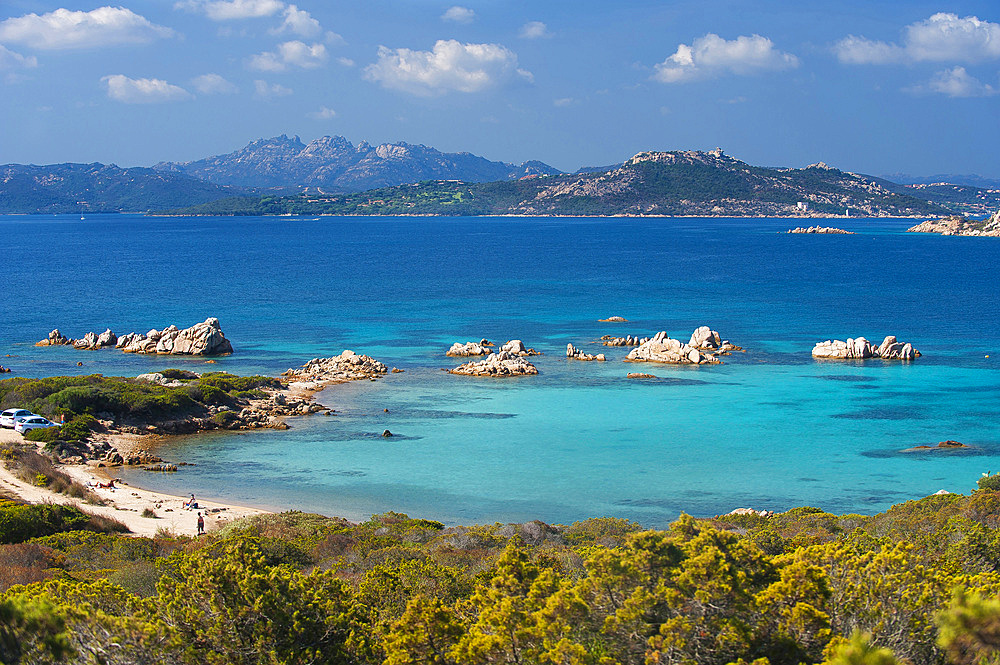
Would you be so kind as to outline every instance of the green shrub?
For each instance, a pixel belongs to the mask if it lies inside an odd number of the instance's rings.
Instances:
[[[87,529],[92,517],[75,507],[49,504],[27,505],[16,505],[0,506],[0,543],[20,543],[35,537],[48,535],[59,532]]]
[[[92,431],[101,427],[98,421],[92,414],[81,414],[69,419],[71,420],[61,427],[61,439],[69,441],[74,441],[86,439]]]
[[[64,440],[62,432],[63,427],[49,427],[47,428],[39,428],[33,429],[24,434],[25,440],[36,442],[52,443],[53,441]]]
[[[234,412],[227,410],[223,411],[219,411],[210,418],[215,423],[224,428],[228,428],[239,420],[238,416]]]
[[[977,484],[978,489],[982,490],[995,491],[1000,490],[1000,472],[991,475],[990,472],[986,472],[978,479]]]

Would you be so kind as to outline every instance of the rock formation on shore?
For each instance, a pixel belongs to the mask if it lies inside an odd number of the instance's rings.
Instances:
[[[855,233],[844,229],[833,227],[811,226],[809,227],[798,227],[788,230],[787,233],[794,234],[853,234]]]
[[[502,350],[497,353],[492,353],[481,361],[471,361],[448,371],[453,374],[475,376],[508,377],[539,374],[537,368],[523,357],[506,350]]]
[[[541,353],[533,348],[529,348],[525,346],[522,340],[517,339],[509,341],[500,348],[499,352],[506,352],[512,355],[528,357],[526,356],[532,356],[541,355]]]
[[[574,347],[572,343],[568,343],[567,346],[566,355],[568,358],[586,361],[605,361],[606,359],[605,354],[590,354]]]
[[[895,336],[891,335],[885,337],[882,343],[878,346],[874,346],[865,337],[849,338],[845,341],[837,340],[828,340],[816,344],[812,351],[812,356],[817,358],[838,359],[864,359],[873,358],[911,360],[921,355],[919,351],[915,350],[910,343],[900,343]]]
[[[706,326],[701,326],[693,332],[689,343],[685,344],[679,340],[670,338],[665,331],[661,331],[648,341],[630,351],[625,360],[635,362],[655,362],[675,364],[721,364],[716,356],[739,348],[720,339],[719,334]]]
[[[345,350],[342,354],[328,358],[314,358],[299,368],[291,368],[281,374],[289,380],[306,384],[304,388],[319,387],[328,383],[338,383],[356,380],[373,379],[388,372],[387,366],[371,357],[366,355],[359,355],[351,350]]]
[[[229,340],[225,338],[217,318],[212,317],[189,328],[181,330],[172,325],[162,330],[151,329],[147,334],[131,333],[118,337],[109,328],[100,334],[89,332],[80,339],[70,339],[62,336],[58,329],[53,330],[46,339],[39,341],[36,346],[72,345],[75,349],[92,350],[115,347],[127,353],[173,355],[187,355],[202,356],[232,354],[233,349]]]
[[[650,340],[650,337],[645,337],[641,338],[629,335],[621,337],[617,337],[610,335],[605,335],[601,337],[602,344],[606,346],[638,346]]]
[[[488,341],[484,339],[480,343],[472,342],[463,343],[455,342],[446,353],[447,356],[458,357],[463,357],[487,355],[493,351],[489,348],[491,344],[485,343]]]
[[[956,235],[1000,237],[1000,209],[989,218],[981,221],[972,220],[957,215],[940,219],[926,221],[907,229],[907,232],[926,233],[937,233],[943,235]]]

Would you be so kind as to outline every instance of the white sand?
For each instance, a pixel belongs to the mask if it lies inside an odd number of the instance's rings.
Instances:
[[[109,504],[104,506],[86,504],[76,499],[25,483],[16,477],[0,463],[0,489],[6,490],[31,503],[75,504],[87,512],[113,518],[125,523],[136,536],[152,536],[161,529],[180,535],[196,535],[198,512],[205,516],[206,531],[211,531],[239,518],[269,512],[263,510],[196,499],[200,509],[188,510],[181,506],[187,498],[135,488],[116,482],[117,489],[99,489],[92,490]],[[84,465],[58,465],[59,469],[81,484],[106,482],[114,469],[97,469]],[[12,430],[0,429],[0,443],[24,443],[23,437]],[[141,517],[145,508],[153,509],[157,518]],[[121,449],[138,443],[134,440],[121,441]]]

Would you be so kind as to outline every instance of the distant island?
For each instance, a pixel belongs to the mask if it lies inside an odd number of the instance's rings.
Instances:
[[[445,153],[428,146],[403,143],[355,144],[340,136],[326,136],[304,143],[300,138],[281,136],[254,141],[236,151],[186,162],[161,162],[149,168],[98,164],[0,165],[0,214],[160,213],[186,215],[417,215],[637,216],[828,217],[834,216],[905,217],[985,214],[1000,207],[1000,190],[945,183],[898,183],[887,179],[842,171],[820,163],[800,169],[753,166],[716,151],[646,151],[616,165],[583,167],[570,174],[535,159],[516,164],[490,160],[467,152]]]

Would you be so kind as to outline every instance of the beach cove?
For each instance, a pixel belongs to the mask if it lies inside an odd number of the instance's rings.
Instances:
[[[45,305],[36,309],[1,304],[0,357],[21,376],[98,373],[128,376],[174,367],[272,375],[349,347],[407,371],[380,380],[332,386],[317,397],[337,415],[291,418],[289,431],[218,432],[171,440],[159,455],[196,464],[169,475],[119,469],[130,485],[269,509],[301,509],[358,519],[389,509],[453,523],[540,520],[557,523],[610,514],[662,527],[683,511],[706,516],[745,506],[776,511],[807,503],[834,512],[872,512],[943,489],[962,492],[1000,456],[1000,383],[993,357],[1000,341],[998,296],[988,276],[1000,261],[1000,246],[993,239],[905,235],[909,221],[837,220],[855,235],[787,235],[788,220],[613,219],[160,219],[109,217],[3,217],[0,228],[51,250],[44,265],[16,262],[9,267],[9,292]],[[206,366],[202,360],[31,346],[56,326],[72,337],[110,325],[125,331],[194,323],[218,316],[236,352]],[[709,368],[622,363],[628,350],[598,344],[604,334],[651,336],[661,329],[683,340],[704,323],[747,350]],[[444,374],[459,362],[444,355],[453,341],[521,339],[544,354],[531,359],[540,375],[501,381]],[[911,342],[925,355],[913,361],[814,361],[809,353],[816,342],[864,335],[876,342],[889,333]],[[973,446],[968,450],[907,454],[901,450],[949,439]],[[606,363],[582,363],[565,359],[565,344],[609,356]],[[650,372],[656,379],[626,380],[630,371]],[[628,317],[629,323],[597,322],[613,314]]]

